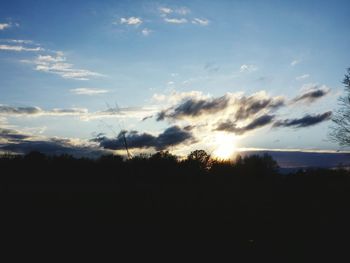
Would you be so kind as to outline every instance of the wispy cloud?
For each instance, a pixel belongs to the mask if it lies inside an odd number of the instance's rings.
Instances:
[[[174,10],[174,11],[180,15],[186,15],[191,13],[191,10],[189,8],[185,7],[181,7]]]
[[[0,39],[0,42],[2,42],[14,44],[28,44],[39,45],[34,42],[35,41],[30,40],[14,39]]]
[[[230,99],[228,96],[223,96],[221,97],[207,100],[203,99],[198,100],[193,98],[188,99],[176,107],[167,109],[160,112],[157,117],[157,121],[165,120],[163,119],[167,118],[176,119],[180,119],[184,117],[195,117],[204,114],[217,113],[215,112],[221,111],[227,107]]]
[[[193,24],[202,25],[200,26],[205,26],[209,25],[210,21],[207,19],[194,18],[192,21]]]
[[[159,7],[158,9],[162,16],[165,16],[170,14],[173,13],[184,16],[190,14],[191,12],[191,10],[189,8],[185,7],[174,8],[166,7]]]
[[[289,64],[294,67],[295,66],[300,63],[301,63],[301,60],[300,59],[296,59],[294,60]]]
[[[273,126],[276,127],[289,127],[300,128],[312,126],[320,123],[326,121],[330,120],[332,113],[333,112],[329,111],[322,114],[312,115],[305,115],[304,117],[297,119],[288,119],[282,120],[275,122]]]
[[[225,122],[219,123],[218,127],[214,130],[221,131],[225,131],[234,133],[238,135],[241,135],[249,131],[257,129],[265,126],[273,122],[274,116],[272,115],[263,115],[259,117],[258,117],[250,122],[250,123],[244,126],[239,127],[238,128],[236,123],[231,121],[227,121]]]
[[[172,13],[173,11],[171,8],[167,7],[159,7],[158,9],[161,14],[163,14],[167,15]]]
[[[0,50],[7,51],[14,51],[19,52],[24,51],[33,52],[44,51],[44,49],[40,47],[28,47],[16,45],[0,45]]]
[[[132,25],[137,26],[143,23],[142,19],[139,17],[135,17],[131,16],[133,17],[127,17],[129,18],[122,17],[120,20],[120,24]]]
[[[88,95],[90,96],[95,95],[108,93],[109,91],[104,89],[88,88],[77,88],[75,89],[71,89],[70,91],[75,94],[80,95]]]
[[[168,17],[164,18],[164,20],[166,23],[177,24],[183,24],[188,22],[189,21],[185,18],[166,18]]]
[[[201,116],[210,114],[211,116],[220,113],[217,117],[222,118],[222,114],[232,116],[237,120],[247,119],[257,114],[266,114],[267,112],[276,110],[285,105],[285,98],[281,96],[270,97],[264,91],[248,96],[243,96],[240,94],[227,93],[226,95],[220,97],[214,98],[204,95],[198,92],[174,94],[165,98],[159,95],[155,97],[158,100],[162,100],[166,99],[170,101],[174,97],[172,101],[175,104],[159,112],[156,120],[173,119],[190,119],[192,120]]]
[[[257,93],[247,97],[244,96],[235,102],[236,106],[236,110],[235,111],[234,116],[236,120],[243,120],[251,117],[257,114],[263,113],[267,111],[269,112],[280,108],[285,105],[285,98],[281,96],[271,97],[267,96],[263,93]]]
[[[291,101],[294,102],[303,102],[310,103],[314,102],[319,99],[329,94],[330,93],[330,89],[325,86],[322,86],[320,87],[316,85],[306,90],[300,95],[296,97]]]
[[[142,35],[147,36],[149,36],[153,31],[153,30],[146,28],[145,28],[141,31]]]
[[[240,72],[253,72],[257,70],[258,69],[257,66],[256,66],[252,64],[244,64],[240,66]]]
[[[299,81],[304,80],[310,77],[310,75],[308,74],[302,74],[304,75],[297,76],[296,79],[297,80]]]
[[[45,110],[39,107],[35,106],[17,107],[5,105],[0,105],[0,119],[3,123],[9,117],[30,117],[53,116],[77,116],[80,120],[87,121],[96,119],[113,118],[133,118],[141,120],[147,116],[156,113],[158,109],[153,107],[135,107],[113,108],[109,107],[108,109],[94,112],[90,112],[85,108],[57,108]]]
[[[61,109],[57,108],[50,110],[44,110],[39,107],[34,106],[20,107],[16,107],[4,105],[0,105],[0,115],[7,116],[36,116],[43,115],[47,116],[48,115],[54,116],[65,115],[63,116],[70,115],[76,115],[85,114],[89,111],[88,110],[84,108],[79,108]]]
[[[62,52],[56,52],[56,56],[48,55],[40,55],[35,59],[31,61],[22,61],[27,63],[31,63],[35,65],[35,70],[48,73],[56,74],[66,79],[84,80],[88,80],[92,77],[99,77],[103,76],[102,74],[88,70],[75,68],[73,64],[66,62],[66,58]]]

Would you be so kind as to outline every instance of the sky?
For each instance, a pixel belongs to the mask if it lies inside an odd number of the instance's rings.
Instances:
[[[2,0],[0,11],[0,149],[4,152],[26,152],[33,149],[54,153],[124,153],[124,136],[131,152],[137,153],[167,150],[179,155],[185,155],[195,149],[205,149],[214,156],[226,158],[241,150],[267,149],[274,151],[314,151],[318,152],[347,151],[328,139],[332,115],[338,106],[338,97],[343,94],[342,80],[350,64],[349,1],[204,1],[99,1],[95,0],[73,1],[33,1]]]

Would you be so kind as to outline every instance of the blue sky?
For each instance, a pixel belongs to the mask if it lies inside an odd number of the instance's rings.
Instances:
[[[194,148],[204,148],[213,153],[230,152],[224,144],[233,144],[232,149],[245,148],[322,150],[339,150],[338,146],[327,139],[330,123],[330,112],[337,108],[337,99],[343,92],[341,81],[350,60],[348,48],[350,44],[348,11],[350,7],[349,1],[76,1],[12,1],[2,1],[0,11],[0,125],[1,133],[0,144],[10,150],[10,144],[19,144],[18,140],[11,139],[8,134],[25,134],[25,142],[62,140],[69,145],[119,150],[120,146],[106,146],[106,141],[118,144],[117,136],[122,129],[139,133],[126,133],[131,144],[136,138],[140,144],[135,144],[134,152],[168,149],[178,154],[184,154]],[[143,144],[144,134],[153,136],[152,142]],[[240,110],[246,110],[245,118],[237,118]],[[165,117],[160,120],[159,115],[162,111]]]

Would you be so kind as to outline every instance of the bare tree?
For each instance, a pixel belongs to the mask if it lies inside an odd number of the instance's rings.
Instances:
[[[342,83],[345,85],[345,95],[339,98],[339,108],[333,115],[332,120],[333,124],[331,127],[331,131],[329,136],[332,141],[337,142],[341,146],[345,147],[346,146],[350,146],[350,68],[348,68]]]

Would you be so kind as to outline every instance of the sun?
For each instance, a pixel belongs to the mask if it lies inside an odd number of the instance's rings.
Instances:
[[[214,140],[215,149],[212,154],[215,158],[225,160],[232,158],[234,154],[236,151],[236,139],[234,135],[230,134],[223,133],[219,133],[215,135]]]

